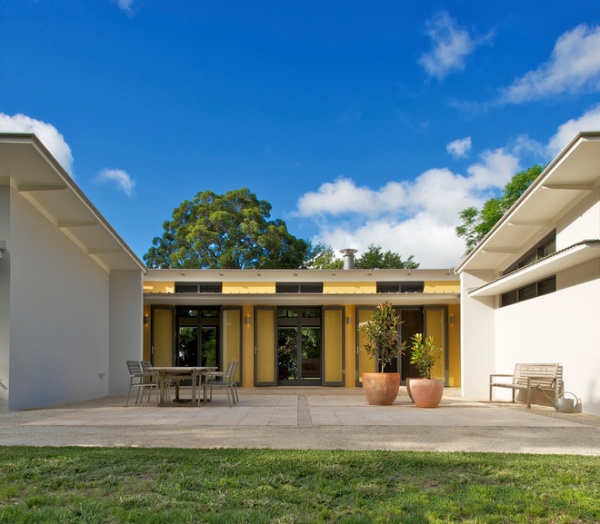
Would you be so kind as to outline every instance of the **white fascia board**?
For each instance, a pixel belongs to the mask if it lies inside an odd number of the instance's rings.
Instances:
[[[499,295],[511,291],[552,276],[567,269],[600,257],[600,240],[591,240],[574,245],[539,261],[468,292],[470,298]]]
[[[403,281],[407,282],[416,281],[441,281],[458,282],[459,278],[453,269],[378,269],[368,270],[354,269],[350,270],[286,269],[267,269],[261,270],[247,269],[149,269],[145,276],[144,281],[151,282],[169,281],[180,282],[276,282],[362,282]]]
[[[352,294],[322,293],[250,293],[236,294],[222,293],[208,294],[164,293],[144,293],[144,305],[183,305],[187,306],[202,305],[255,305],[298,306],[357,305],[377,305],[384,301],[390,301],[394,306],[413,305],[437,305],[460,304],[460,293],[428,293],[366,294],[358,293]]]

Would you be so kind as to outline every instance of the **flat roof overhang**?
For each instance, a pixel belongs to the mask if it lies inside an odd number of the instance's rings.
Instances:
[[[542,237],[552,231],[556,224],[557,217],[563,215],[580,200],[600,186],[600,132],[582,132],[555,158],[486,236],[460,264],[455,271],[489,270],[498,271],[508,266],[531,245],[532,239]]]
[[[84,194],[69,175],[34,134],[12,133],[0,133],[0,185],[8,185],[16,191],[93,260],[106,271],[117,270],[139,270],[146,272],[147,268],[138,258]]]
[[[467,291],[470,297],[480,297],[497,295],[512,291],[555,275],[560,272],[600,257],[600,240],[590,240],[575,245],[560,251],[541,260],[473,290]]]
[[[144,282],[156,282],[171,281],[180,283],[187,282],[233,282],[237,283],[272,282],[290,283],[294,282],[311,283],[339,282],[352,283],[360,282],[407,281],[439,281],[458,282],[459,278],[457,274],[451,269],[355,269],[349,270],[289,269],[149,269],[144,278]]]
[[[385,301],[389,301],[396,306],[412,306],[460,304],[460,293],[430,293],[372,294],[296,293],[252,293],[246,294],[208,293],[204,294],[190,293],[145,293],[144,298],[144,305],[203,306],[230,305],[308,306],[349,305],[371,305],[375,306]]]

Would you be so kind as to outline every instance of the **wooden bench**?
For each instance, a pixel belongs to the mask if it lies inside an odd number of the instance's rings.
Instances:
[[[531,408],[531,394],[532,390],[541,390],[550,394],[555,402],[563,392],[563,370],[562,366],[556,363],[517,363],[515,367],[513,374],[491,374],[489,380],[489,400],[492,401],[492,389],[495,387],[508,388],[512,389],[512,402],[515,402],[515,395],[516,391],[525,390],[527,393],[527,407]],[[496,380],[499,378],[510,378],[511,382]]]

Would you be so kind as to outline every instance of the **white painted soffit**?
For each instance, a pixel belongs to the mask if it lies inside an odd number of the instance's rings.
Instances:
[[[457,266],[457,272],[476,270],[502,270],[530,247],[534,238],[539,238],[552,231],[558,218],[580,199],[600,185],[600,132],[582,132],[547,166],[545,170],[465,259]]]
[[[79,188],[73,180],[34,134],[8,133],[0,133],[0,185],[9,185],[41,213],[59,230],[106,271],[117,270],[138,270],[147,271],[146,266],[142,263]]]
[[[384,301],[388,301],[397,306],[411,306],[460,304],[460,293],[414,293],[392,294],[352,294],[290,293],[251,293],[247,294],[211,293],[202,294],[190,293],[144,293],[144,304],[149,305],[210,306],[237,305],[243,305],[298,306],[357,305],[377,305]]]
[[[488,296],[493,296],[509,292],[550,277],[560,272],[600,257],[600,240],[590,240],[575,245],[560,251],[536,262],[473,290],[468,291],[468,295],[474,298]]]

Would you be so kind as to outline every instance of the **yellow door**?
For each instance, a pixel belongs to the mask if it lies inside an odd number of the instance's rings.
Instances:
[[[276,309],[273,307],[257,307],[255,310],[255,365],[254,382],[256,386],[276,385],[276,363],[275,356],[276,334]]]
[[[173,365],[174,359],[173,345],[174,331],[174,310],[171,308],[155,307],[152,310],[152,361],[154,366],[169,366]]]

